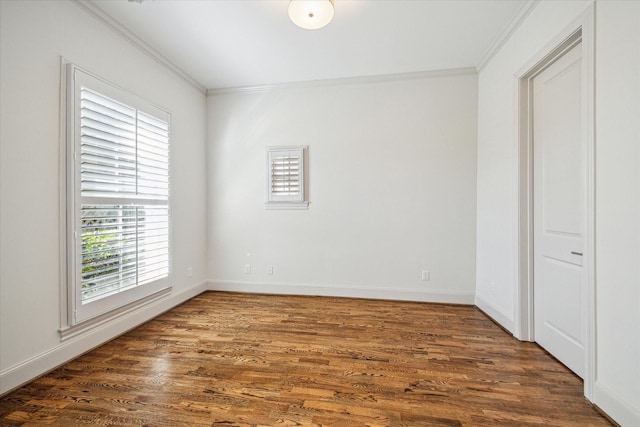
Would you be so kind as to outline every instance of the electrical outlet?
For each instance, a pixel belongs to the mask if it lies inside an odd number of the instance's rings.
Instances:
[[[496,283],[494,281],[490,281],[490,293],[493,297],[494,296],[496,295]]]
[[[429,281],[430,279],[430,272],[425,270],[426,271],[422,271],[422,277],[421,275],[422,281]]]
[[[269,275],[273,275],[274,273],[274,267],[271,265],[270,264],[267,268],[267,272]]]
[[[187,278],[192,278],[193,276],[193,269],[192,267],[188,267],[187,270]]]
[[[247,274],[251,274],[251,266],[252,265],[248,264],[244,266],[244,273]]]

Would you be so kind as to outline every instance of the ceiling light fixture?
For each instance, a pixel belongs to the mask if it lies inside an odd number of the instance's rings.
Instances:
[[[318,29],[324,27],[333,19],[334,13],[334,4],[333,0],[291,0],[288,9],[288,13],[291,20],[298,26],[304,29]]]

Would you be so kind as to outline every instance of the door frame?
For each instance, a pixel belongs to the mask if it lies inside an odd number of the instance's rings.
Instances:
[[[583,338],[585,352],[584,395],[591,401],[595,379],[596,334],[595,321],[595,217],[594,96],[594,47],[594,7],[592,3],[580,16],[547,44],[544,48],[526,62],[515,74],[516,96],[516,142],[517,199],[516,220],[517,228],[515,251],[517,255],[515,306],[515,335],[519,340],[534,341],[533,280],[533,176],[532,86],[534,77],[573,47],[581,42],[582,56],[582,74],[581,91],[583,102],[581,114],[582,139],[585,155],[584,162],[585,166],[583,204],[583,220],[585,225],[583,267],[583,284],[586,289],[586,296],[583,302],[584,311],[583,322],[585,332]]]

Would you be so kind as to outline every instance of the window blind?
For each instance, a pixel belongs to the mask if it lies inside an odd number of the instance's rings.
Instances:
[[[82,196],[95,197],[124,197],[168,200],[169,154],[169,128],[167,123],[125,105],[121,104],[86,88],[81,89],[81,186]]]
[[[300,162],[301,160],[299,156],[285,155],[274,157],[271,162],[271,191],[274,196],[285,195],[299,195],[301,190],[300,185]]]
[[[304,149],[301,147],[288,147],[284,148],[274,147],[267,147],[267,154],[268,181],[267,198],[267,202],[304,202]]]
[[[70,147],[74,172],[69,175],[75,213],[71,216],[74,266],[74,323],[81,321],[122,306],[169,286],[170,263],[169,202],[169,144],[170,130],[168,115],[155,107],[145,107],[146,103],[138,98],[88,74],[70,66],[73,87],[70,91],[74,129]],[[160,111],[160,117],[150,113]]]

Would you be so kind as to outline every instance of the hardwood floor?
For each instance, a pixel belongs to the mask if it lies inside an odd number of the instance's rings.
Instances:
[[[227,426],[511,426],[610,426],[582,396],[582,381],[533,343],[517,342],[474,307],[318,297],[252,295],[207,292],[0,399],[0,425]]]

